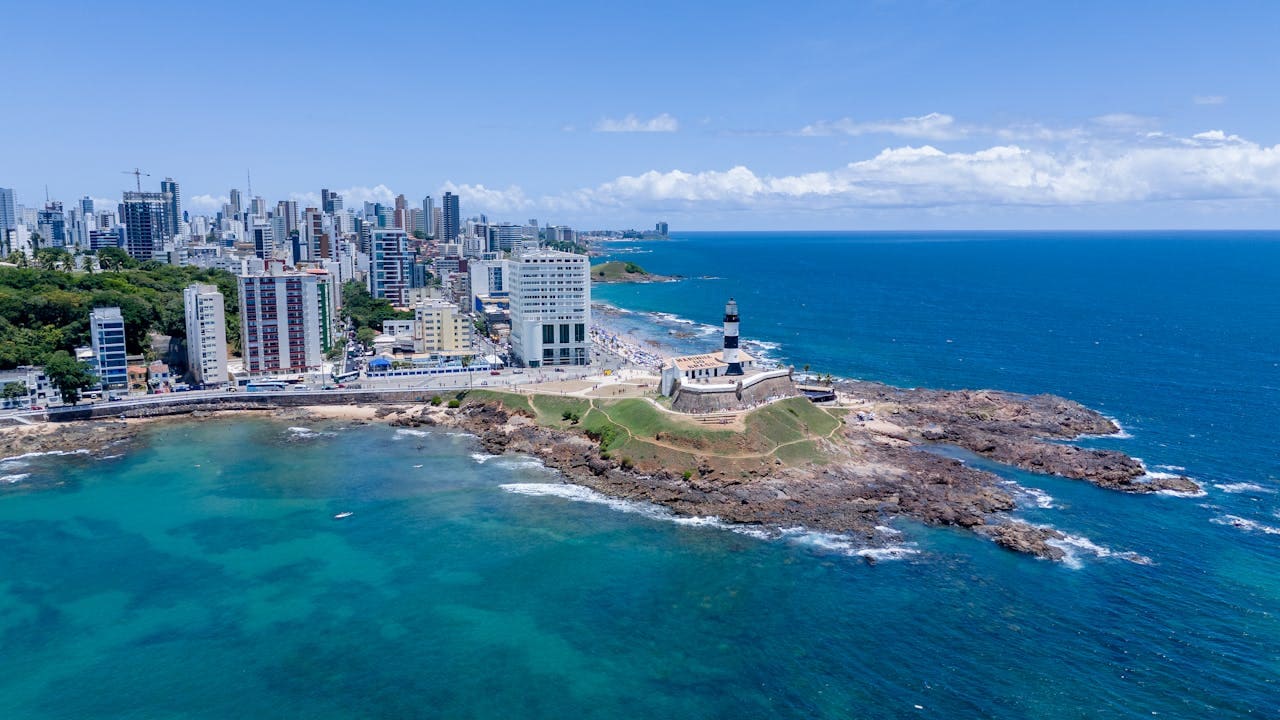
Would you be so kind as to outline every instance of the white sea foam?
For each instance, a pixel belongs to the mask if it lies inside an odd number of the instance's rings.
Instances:
[[[1270,535],[1280,535],[1280,528],[1262,524],[1256,521],[1238,516],[1229,514],[1213,518],[1209,521],[1217,524],[1229,526],[1248,531],[1259,532]]]
[[[0,475],[0,482],[11,484],[17,483],[29,477],[30,473],[18,473],[12,474]]]
[[[122,452],[118,454],[115,454],[102,456],[97,459],[101,460],[106,460],[117,459],[125,456]]]
[[[1182,466],[1173,465],[1169,465],[1155,465],[1154,467],[1160,470],[1171,472],[1185,472],[1186,468]]]
[[[1242,482],[1237,483],[1231,483],[1215,484],[1214,487],[1226,493],[1232,494],[1249,493],[1264,493],[1271,494],[1277,491],[1271,488],[1267,488],[1254,483]]]
[[[1054,503],[1054,498],[1046,492],[1037,488],[1028,487],[1021,485],[1015,481],[1007,480],[1001,484],[1011,487],[1016,499],[1020,501],[1025,505],[1032,505],[1037,508],[1042,509],[1052,509],[1056,507]]]
[[[499,456],[496,455],[483,453],[471,453],[470,456],[473,460],[479,464],[483,464],[489,460]]]
[[[802,527],[773,530],[747,525],[726,522],[714,516],[680,516],[660,506],[651,503],[614,498],[585,487],[563,483],[513,483],[500,485],[504,491],[531,496],[550,496],[572,501],[599,504],[621,512],[641,515],[648,518],[691,527],[711,527],[765,540],[780,540],[812,547],[825,551],[877,560],[901,559],[920,552],[907,544],[887,547],[867,547],[859,545],[855,540],[846,536],[810,530]]]
[[[530,457],[506,457],[494,464],[499,467],[511,470],[529,469],[549,472],[550,474],[559,472],[553,468],[548,467],[538,459]]]
[[[76,449],[74,450],[53,450],[38,452],[31,452],[0,459],[0,462],[6,463],[34,458],[44,456],[63,456],[89,454],[91,450],[85,449]]]
[[[394,435],[397,437],[407,437],[411,436],[416,437],[421,437],[428,436],[432,433],[428,431],[406,428],[400,428],[395,431]]]
[[[1065,538],[1045,541],[1049,545],[1064,551],[1066,555],[1062,560],[1063,564],[1073,569],[1079,569],[1083,567],[1080,553],[1085,553],[1101,559],[1116,558],[1143,565],[1152,565],[1152,559],[1132,551],[1117,551],[1097,544],[1085,537],[1077,535],[1066,534]]]

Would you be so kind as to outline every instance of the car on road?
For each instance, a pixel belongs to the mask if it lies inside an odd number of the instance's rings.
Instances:
[[[489,373],[490,375],[497,376],[501,374],[500,371],[496,370],[491,370]]]

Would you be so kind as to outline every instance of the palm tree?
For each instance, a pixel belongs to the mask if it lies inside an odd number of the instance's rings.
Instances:
[[[467,369],[468,375],[468,383],[469,389],[473,389],[472,375],[470,367],[472,360],[472,356],[462,356],[460,359],[463,367]]]

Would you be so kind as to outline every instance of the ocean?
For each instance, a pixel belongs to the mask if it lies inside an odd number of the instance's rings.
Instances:
[[[555,484],[558,476],[526,458],[484,456],[469,436],[327,422],[299,425],[257,418],[156,423],[121,457],[39,456],[0,462],[0,716],[7,718],[162,717],[502,717],[1090,718],[1280,717],[1280,298],[1280,233],[691,233],[660,241],[615,244],[611,253],[683,282],[597,288],[613,324],[682,351],[714,348],[724,301],[738,299],[746,348],[776,363],[901,385],[1059,393],[1098,409],[1121,422],[1126,435],[1085,441],[1142,457],[1153,470],[1189,474],[1205,487],[1203,497],[1135,497],[961,457],[1027,487],[1016,515],[1069,533],[1071,554],[1062,564],[1012,554],[968,533],[895,522],[899,543],[874,565],[847,539],[797,529],[770,540]]]

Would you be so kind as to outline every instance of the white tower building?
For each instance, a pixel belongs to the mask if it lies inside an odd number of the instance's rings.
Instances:
[[[738,308],[734,299],[730,298],[726,305],[724,320],[724,338],[722,359],[728,367],[724,373],[728,376],[743,376],[743,369],[739,351],[739,321]]]

